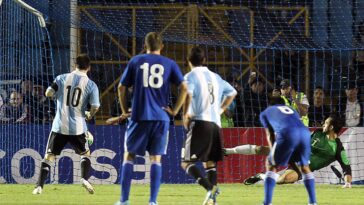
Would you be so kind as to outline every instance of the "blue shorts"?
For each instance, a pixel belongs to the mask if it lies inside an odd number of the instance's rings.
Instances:
[[[169,126],[170,122],[164,121],[142,121],[136,122],[131,120],[128,124],[127,129],[125,135],[124,145],[126,151],[134,154],[144,156],[146,151],[148,151],[149,155],[162,155],[166,154],[168,142],[169,132]]]
[[[276,140],[269,155],[268,160],[270,165],[277,166],[286,166],[290,162],[295,162],[300,164],[301,166],[305,166],[309,164],[310,157],[311,151],[311,145],[310,143],[311,139],[309,130],[305,127],[300,128],[295,128],[287,131],[283,133],[276,134]]]

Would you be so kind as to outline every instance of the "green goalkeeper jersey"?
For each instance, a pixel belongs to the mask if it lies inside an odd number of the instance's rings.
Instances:
[[[340,164],[343,170],[344,175],[351,175],[351,170],[349,161],[347,157],[346,152],[339,138],[332,140],[328,139],[325,133],[320,130],[318,130],[311,134],[311,149],[310,164],[309,166],[312,171],[318,170],[322,168],[327,166],[333,162],[337,160]]]

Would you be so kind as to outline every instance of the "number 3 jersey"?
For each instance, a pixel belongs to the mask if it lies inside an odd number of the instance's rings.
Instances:
[[[55,92],[55,98],[57,105],[56,114],[52,126],[52,131],[58,133],[69,135],[79,135],[85,133],[87,130],[85,119],[85,112],[88,105],[95,107],[100,107],[99,95],[99,91],[97,85],[91,80],[88,77],[85,73],[78,71],[73,71],[73,72],[57,76],[53,83],[51,87]]]
[[[175,61],[163,56],[154,54],[143,54],[132,57],[122,75],[120,82],[123,85],[127,87],[133,87],[132,111],[131,118],[134,121],[171,121],[167,113],[163,108],[168,106],[170,94],[170,82],[178,86],[183,80],[183,76],[178,65],[177,65]]]
[[[236,94],[237,92],[229,83],[222,79],[219,75],[215,73],[210,71],[207,67],[194,67],[191,72],[190,72],[185,75],[185,79],[187,82],[189,96],[191,94],[192,100],[188,109],[187,113],[191,116],[193,120],[200,120],[212,122],[216,123],[221,128],[221,106],[224,96],[231,96]]]

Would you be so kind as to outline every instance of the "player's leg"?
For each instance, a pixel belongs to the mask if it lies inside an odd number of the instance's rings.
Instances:
[[[124,152],[124,155],[123,162],[120,169],[121,171],[120,177],[121,191],[121,196],[120,201],[125,204],[128,204],[131,186],[132,177],[133,173],[133,168],[134,164],[135,154],[128,152]]]
[[[300,154],[301,152],[300,159],[301,169],[303,174],[302,175],[303,181],[309,196],[309,204],[315,204],[317,203],[316,199],[315,182],[315,178],[308,165],[309,163],[311,151],[310,136],[310,132],[307,130],[305,130],[301,132],[303,137],[301,139],[301,143],[299,148]]]
[[[181,152],[182,156],[182,161],[181,166],[186,172],[189,175],[196,179],[200,186],[202,186],[207,192],[207,194],[211,193],[213,186],[208,179],[204,177],[203,172],[196,166],[195,162],[200,161],[204,161],[204,162],[208,161],[209,151],[212,144],[213,128],[212,124],[208,122],[198,121],[192,121],[191,123]]]
[[[264,200],[263,204],[266,205],[268,205],[272,203],[274,188],[275,188],[276,182],[279,176],[276,172],[276,165],[272,164],[272,162],[268,159],[267,158],[266,168],[267,170],[265,174],[264,183]]]
[[[150,157],[151,164],[150,177],[151,182],[150,185],[150,195],[149,204],[152,205],[156,205],[157,203],[157,198],[159,191],[161,183],[162,175],[161,156],[162,155],[153,155],[151,156]]]
[[[124,150],[124,155],[123,162],[120,169],[121,171],[120,177],[121,191],[121,196],[120,200],[121,204],[129,204],[129,199],[132,177],[133,172],[134,160],[136,155],[145,155],[146,145],[147,147],[148,140],[147,136],[150,131],[147,126],[145,127],[143,122],[130,121],[124,137],[124,146],[127,150]]]
[[[88,180],[90,176],[91,165],[90,156],[90,151],[89,146],[86,135],[87,134],[83,133],[85,134],[68,136],[69,138],[69,142],[72,146],[75,152],[80,155],[81,160],[80,161],[81,177],[80,181],[82,185],[90,194],[94,194],[94,189],[92,185],[88,182]]]
[[[161,121],[157,121],[153,122],[148,122],[151,131],[149,135],[149,142],[146,149],[150,155],[151,166],[150,177],[151,181],[150,186],[150,195],[149,204],[152,205],[157,204],[157,198],[160,188],[162,176],[161,156],[166,154],[167,149],[168,145],[169,131],[169,122]]]
[[[313,204],[312,205],[317,203],[316,199],[315,184],[315,178],[313,172],[312,173],[308,165],[304,166],[302,166],[302,175],[303,181],[309,196],[309,204]]]
[[[212,190],[207,192],[204,202],[206,204],[216,204],[216,196],[220,194],[220,190],[217,185],[217,163],[214,161],[208,161],[204,163],[203,164],[203,165],[205,169],[208,181],[210,182],[213,187]]]
[[[51,167],[55,160],[55,155],[51,154],[46,154],[44,158],[41,163],[40,172],[38,179],[36,183],[36,187],[33,191],[32,193],[35,194],[41,194],[44,186],[45,181],[47,178],[49,174]]]
[[[279,176],[276,172],[277,172],[276,167],[279,166],[286,166],[293,152],[293,147],[295,146],[291,144],[295,142],[288,139],[288,140],[282,137],[278,136],[276,136],[276,142],[274,143],[269,155],[267,159],[267,165],[266,163],[267,170],[264,181],[264,205],[267,205],[272,203],[273,194],[275,186]]]
[[[246,144],[247,145],[243,145],[237,146],[233,148],[224,148],[224,154],[228,155],[233,154],[254,155],[261,155],[266,156],[269,154],[270,148],[267,146],[262,146]]]
[[[59,155],[67,142],[66,136],[57,133],[51,132],[48,141],[46,148],[46,153],[44,158],[41,163],[40,169],[40,173],[36,184],[36,188],[34,189],[32,193],[35,194],[41,194],[43,189],[44,184],[49,174],[51,167],[55,160],[56,155]]]

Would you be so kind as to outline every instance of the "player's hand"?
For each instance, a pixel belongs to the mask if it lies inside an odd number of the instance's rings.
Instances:
[[[184,115],[183,120],[183,125],[186,130],[188,130],[191,120],[191,117],[188,115]]]
[[[178,114],[168,106],[166,107],[161,108],[164,109],[169,115],[174,116]]]
[[[109,125],[114,125],[118,124],[129,117],[130,115],[130,113],[122,115],[116,117],[112,117],[106,120],[106,124]]]
[[[88,111],[85,111],[85,116],[86,120],[91,120],[93,116],[90,115],[92,114]]]
[[[352,183],[346,182],[345,183],[342,187],[343,188],[351,188],[352,187],[351,184]]]

